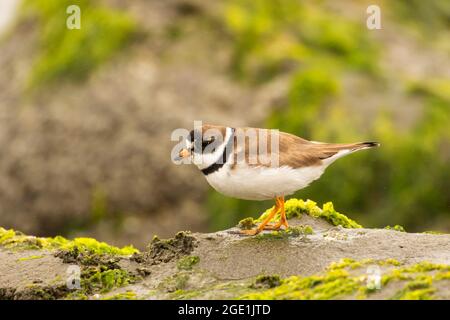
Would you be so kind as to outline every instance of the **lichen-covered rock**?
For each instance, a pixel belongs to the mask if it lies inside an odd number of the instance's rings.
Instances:
[[[399,232],[399,227],[384,229],[366,229],[342,214],[335,212],[331,204],[319,209],[313,201],[293,200],[288,202],[289,229],[274,231],[264,231],[255,237],[247,237],[236,234],[237,228],[207,234],[184,232],[177,233],[174,238],[163,240],[155,237],[143,253],[131,247],[116,248],[92,239],[37,238],[10,230],[0,229],[0,299],[7,299],[450,299],[450,235],[440,234]],[[80,285],[79,289],[70,289],[67,285],[69,265],[79,267]],[[257,224],[260,219],[250,221]]]
[[[166,263],[171,261],[184,255],[188,255],[193,251],[197,241],[194,236],[191,235],[190,232],[178,232],[175,237],[167,240],[162,240],[155,236],[150,244],[149,243],[148,250],[142,256],[145,261],[150,264],[158,264],[163,262]]]

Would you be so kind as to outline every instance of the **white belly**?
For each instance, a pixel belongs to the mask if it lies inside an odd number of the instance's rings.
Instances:
[[[240,167],[230,171],[229,166],[224,166],[219,170],[206,176],[208,183],[219,192],[225,195],[232,197],[249,200],[263,200],[272,199],[278,196],[284,196],[289,195],[307,186],[313,181],[319,178],[324,171],[326,165],[317,166],[298,169],[293,169],[287,166],[278,168],[256,167]]]

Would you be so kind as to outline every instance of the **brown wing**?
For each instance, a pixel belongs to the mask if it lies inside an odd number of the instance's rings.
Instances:
[[[380,146],[378,142],[364,142],[341,144],[337,144],[316,142],[312,142],[284,132],[280,132],[279,152],[279,166],[286,165],[295,168],[307,166],[321,165],[323,160],[333,156],[343,150],[355,151],[368,148]]]
[[[309,141],[288,133],[279,132],[278,137],[279,141],[278,162],[278,166],[289,166],[293,168],[297,168],[310,166],[321,165],[323,160],[328,158],[334,155],[341,150],[356,150],[376,146],[379,144],[370,142],[364,143],[339,144],[319,143]],[[253,145],[253,150],[260,152],[259,147],[259,139],[265,139],[268,152],[272,152],[271,147],[271,135],[270,130],[265,129],[245,128],[240,129],[246,134],[250,129],[256,132],[256,139],[245,137],[245,147],[238,143],[235,136],[234,164],[236,164],[236,160],[244,157],[249,164],[250,150],[248,146],[257,143],[257,146]],[[270,164],[257,162],[250,165],[252,166],[270,166]]]

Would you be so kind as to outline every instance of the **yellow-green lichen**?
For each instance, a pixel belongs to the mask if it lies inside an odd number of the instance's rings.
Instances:
[[[317,299],[330,299],[341,295],[354,293],[361,284],[362,279],[355,279],[349,276],[348,272],[344,270],[332,270],[323,275],[321,275],[306,277],[292,276],[283,280],[279,286],[262,292],[252,293],[239,297],[242,299],[298,299],[302,300]]]
[[[241,229],[248,230],[254,227],[256,224],[255,225],[255,221],[252,217],[248,217],[239,221],[238,226]]]
[[[194,267],[193,266],[199,263],[200,259],[198,256],[188,256],[180,259],[177,263],[177,265],[178,269],[183,270],[190,270]]]
[[[174,293],[180,290],[182,290],[186,287],[190,277],[188,273],[181,272],[174,275],[168,277],[163,280],[159,285],[159,289],[169,293]]]
[[[362,226],[350,219],[346,216],[336,211],[335,210],[333,204],[330,202],[325,203],[322,208],[317,206],[316,202],[309,200],[305,201],[300,199],[291,198],[285,202],[285,208],[286,216],[289,220],[294,217],[301,217],[302,214],[306,214],[312,217],[317,218],[323,219],[329,223],[335,226],[339,225],[345,228],[362,228]],[[268,216],[270,211],[274,208],[270,208],[259,217],[255,222],[261,222]],[[280,215],[279,213],[271,220],[276,220],[280,219]]]
[[[429,230],[427,231],[422,232],[425,234],[440,235],[445,235],[445,233],[438,231]]]
[[[18,259],[17,261],[26,261],[31,260],[40,259],[44,257],[43,255],[31,255],[33,256],[23,257]]]
[[[125,291],[127,292],[120,293],[107,297],[106,297],[101,300],[135,300],[137,299],[137,295],[135,292],[131,291]]]
[[[114,288],[123,286],[127,285],[136,281],[136,277],[130,274],[126,271],[122,269],[108,269],[102,266],[98,267],[90,267],[82,271],[81,279],[81,283],[82,287],[85,292],[92,292],[99,291],[103,293],[107,292]]]
[[[387,226],[383,229],[392,230],[393,230],[401,232],[406,232],[403,226],[399,225],[396,225],[392,227],[388,225],[389,226]]]
[[[276,231],[261,233],[259,234],[254,238],[258,240],[281,239],[284,239],[303,236],[310,235],[314,233],[313,229],[311,226],[307,225],[303,225],[299,226],[293,226],[286,229],[274,230]]]
[[[436,289],[431,285],[436,281],[447,281],[450,277],[450,266],[421,262],[411,266],[399,267],[400,263],[394,259],[377,261],[370,259],[358,261],[350,259],[342,259],[326,268],[325,272],[307,277],[297,276],[292,276],[281,280],[280,286],[261,291],[248,293],[238,297],[242,299],[300,299],[304,300],[315,299],[337,299],[347,297],[355,297],[359,299],[363,299],[389,285],[400,285],[400,289],[395,292],[391,299],[431,299],[435,298]],[[368,269],[371,265],[380,267],[380,288],[374,287]]]
[[[78,291],[74,291],[76,292],[71,292],[64,297],[64,300],[88,300],[89,298],[86,294],[86,293]]]
[[[49,238],[29,236],[17,231],[11,230],[13,229],[7,230],[0,227],[0,246],[10,249],[35,249],[58,250],[62,250],[71,251],[76,250],[82,253],[98,254],[119,255],[126,256],[140,252],[132,246],[126,246],[122,248],[115,247],[91,238],[76,238],[73,240],[69,240],[59,236],[53,238],[47,237]]]
[[[273,288],[279,286],[281,283],[281,279],[279,275],[261,275],[256,277],[256,278],[252,283],[250,287],[253,288]]]

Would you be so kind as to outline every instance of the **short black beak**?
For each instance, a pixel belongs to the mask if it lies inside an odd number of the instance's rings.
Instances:
[[[179,153],[179,155],[174,158],[175,161],[179,161],[187,157],[191,154],[189,150],[185,149],[182,149]]]

